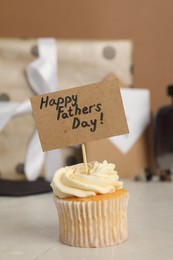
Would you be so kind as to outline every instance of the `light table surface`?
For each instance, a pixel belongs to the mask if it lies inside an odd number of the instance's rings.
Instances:
[[[0,260],[16,259],[20,259],[24,260],[31,259],[35,260],[39,259],[74,260],[127,260],[156,260],[173,260],[173,183],[145,183],[125,182],[124,186],[129,190],[130,195],[128,215],[129,233],[129,239],[122,244],[111,247],[103,248],[75,248],[61,244],[58,240],[58,229],[57,214],[52,197],[52,193],[25,197],[16,198],[10,197],[0,197]]]

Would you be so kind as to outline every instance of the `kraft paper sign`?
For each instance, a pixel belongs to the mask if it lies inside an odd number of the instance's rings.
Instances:
[[[113,136],[128,133],[128,129],[119,88],[116,78],[111,80],[102,82],[55,92],[32,97],[30,98],[35,119],[43,151],[46,151],[54,149],[88,142]]]

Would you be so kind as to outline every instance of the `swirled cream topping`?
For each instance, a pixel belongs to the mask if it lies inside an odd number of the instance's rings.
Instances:
[[[62,168],[55,172],[53,180],[51,184],[54,194],[60,198],[64,198],[76,196],[77,197],[84,197],[93,196],[97,194],[102,194],[111,193],[123,187],[123,182],[119,182],[119,177],[115,169],[115,165],[107,162],[106,160],[101,163],[95,161],[88,164],[88,173],[85,173],[85,169],[83,163],[75,165]]]

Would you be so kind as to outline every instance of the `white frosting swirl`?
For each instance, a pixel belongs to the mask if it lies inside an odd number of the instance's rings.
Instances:
[[[77,197],[82,197],[93,196],[97,194],[102,194],[111,193],[118,189],[121,189],[123,186],[123,182],[118,181],[119,177],[115,169],[115,165],[107,162],[108,161],[103,161],[103,163],[100,163],[96,161],[94,162],[88,163],[88,172],[86,175],[84,165],[83,163],[75,165],[62,168],[55,172],[53,180],[51,184],[54,194],[60,198],[64,198],[76,196]]]

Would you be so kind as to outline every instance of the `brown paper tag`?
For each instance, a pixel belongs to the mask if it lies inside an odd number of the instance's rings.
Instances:
[[[35,119],[43,151],[46,151],[58,148],[84,143],[95,140],[102,139],[112,136],[128,133],[128,128],[122,102],[119,87],[116,79],[114,79],[79,87],[32,97],[30,98]]]

